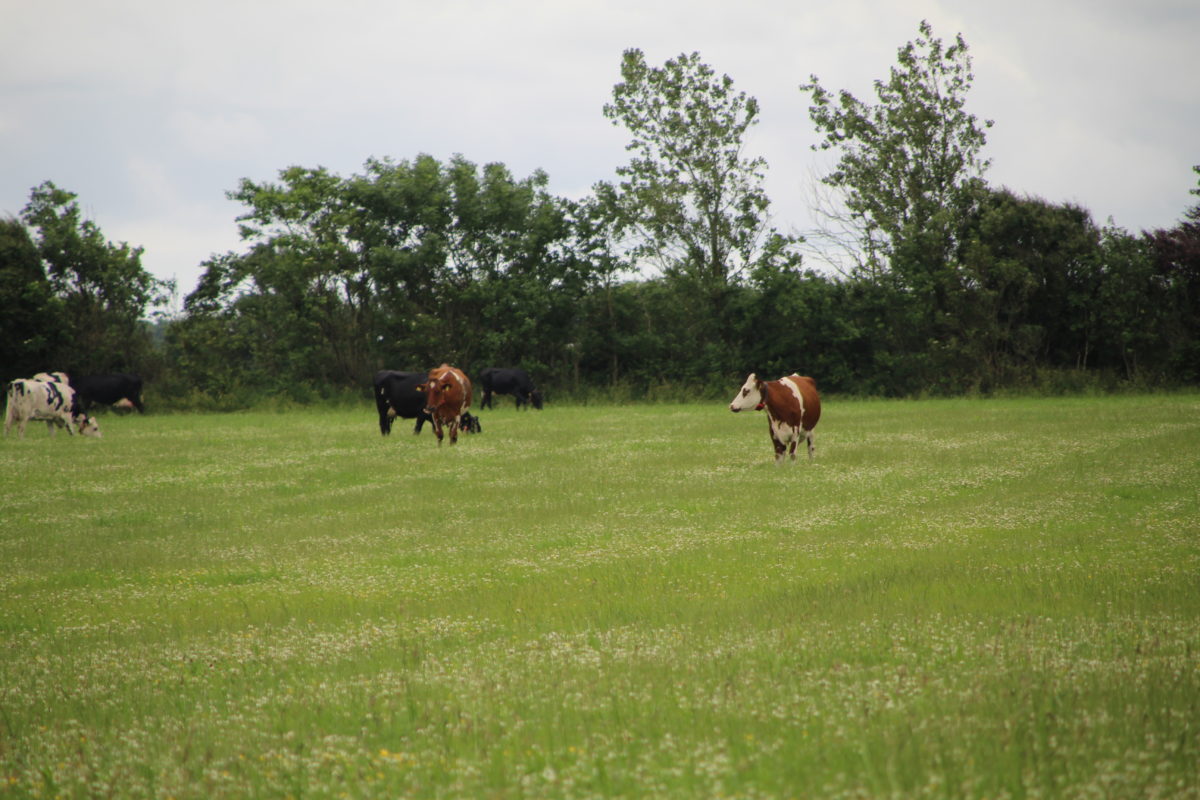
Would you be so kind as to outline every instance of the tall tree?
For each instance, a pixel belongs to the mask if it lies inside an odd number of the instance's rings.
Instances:
[[[933,35],[932,25],[923,20],[917,39],[902,46],[888,79],[875,81],[876,104],[867,104],[843,89],[835,96],[823,87],[815,75],[800,90],[811,93],[810,117],[823,137],[814,149],[839,153],[836,167],[821,182],[839,191],[860,239],[863,266],[868,275],[880,277],[890,269],[902,286],[935,293],[951,264],[960,222],[974,185],[979,183],[990,162],[980,157],[991,121],[981,121],[965,110],[966,95],[974,79],[968,47],[960,33],[949,47]]]
[[[174,284],[156,279],[140,265],[141,247],[107,241],[98,225],[84,218],[73,193],[60,189],[48,181],[33,189],[30,200],[22,212],[22,220],[37,231],[36,243],[56,295],[62,300],[62,321],[72,344],[62,368],[77,371],[139,370],[150,346],[149,334],[143,321],[148,306],[165,302]]]
[[[281,334],[287,335],[291,355],[309,354],[308,377],[341,384],[363,382],[371,370],[367,344],[372,326],[373,290],[367,255],[351,233],[355,213],[345,202],[346,181],[325,169],[293,166],[280,172],[280,182],[256,183],[245,178],[229,197],[243,203],[247,209],[238,219],[243,239],[251,243],[251,250],[243,261],[246,276],[267,296]]]
[[[1030,381],[1038,366],[1078,368],[1093,365],[1103,342],[1098,295],[1104,271],[1100,247],[1101,235],[1087,210],[1070,204],[1053,204],[1039,198],[1019,196],[1008,190],[980,190],[963,227],[959,250],[955,257],[960,266],[958,288],[951,296],[950,316],[953,322],[958,360],[955,369],[965,384],[974,383],[982,388],[1018,380]]]
[[[694,53],[670,59],[660,68],[648,66],[641,50],[629,49],[623,55],[620,81],[603,112],[614,124],[624,126],[633,136],[626,149],[634,155],[629,164],[618,168],[619,184],[596,186],[602,204],[614,210],[616,230],[632,234],[631,256],[637,261],[653,263],[682,290],[703,305],[694,320],[707,326],[695,333],[711,349],[730,350],[731,330],[726,313],[732,286],[745,277],[764,252],[782,256],[794,243],[769,228],[769,200],[762,186],[767,162],[746,153],[745,141],[748,130],[758,122],[759,106],[755,98],[734,89],[732,77],[718,75]],[[709,360],[717,370],[730,354],[717,352]]]
[[[5,310],[0,316],[0,383],[16,378],[27,377],[40,371],[53,370],[66,367],[55,363],[64,343],[61,328],[53,322],[61,317],[61,303],[55,296],[40,256],[27,228],[18,219],[0,219],[0,306]]]
[[[202,349],[227,326],[237,333],[225,339],[290,386],[364,386],[379,367],[422,368],[447,360],[467,367],[478,362],[536,364],[567,358],[562,337],[572,323],[588,264],[568,254],[571,227],[566,203],[548,195],[544,172],[519,181],[501,163],[479,167],[459,155],[444,164],[424,154],[413,161],[369,160],[364,173],[344,179],[323,169],[290,168],[281,172],[279,182],[257,183],[246,179],[232,196],[248,208],[239,218],[250,251],[210,260],[198,287],[186,300],[191,323],[174,338],[181,354],[219,381],[226,375],[222,359],[208,359]]]
[[[1178,380],[1194,383],[1200,382],[1200,202],[1187,210],[1182,221],[1173,228],[1156,230],[1147,234],[1155,261],[1157,278],[1160,283],[1169,288],[1174,317],[1168,351],[1171,374]],[[1200,183],[1200,164],[1192,168]],[[1189,192],[1200,198],[1200,185]]]

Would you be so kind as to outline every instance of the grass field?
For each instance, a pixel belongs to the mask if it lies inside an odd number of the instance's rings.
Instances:
[[[814,462],[776,467],[762,414],[731,415],[723,405],[500,409],[482,414],[483,433],[440,449],[405,423],[384,440],[370,408],[210,415],[105,416],[103,440],[50,439],[40,427],[0,445],[0,797],[973,797],[1200,798],[1200,395],[1070,399],[848,402],[827,399]]]

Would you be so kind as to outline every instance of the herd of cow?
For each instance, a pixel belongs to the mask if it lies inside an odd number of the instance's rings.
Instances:
[[[375,375],[374,390],[381,434],[388,435],[394,418],[416,419],[414,433],[419,434],[426,421],[431,422],[439,444],[443,442],[444,429],[448,430],[451,444],[456,443],[459,429],[469,433],[481,433],[480,420],[469,411],[473,397],[473,386],[467,375],[458,368],[443,364],[427,373],[382,370]],[[493,407],[493,394],[512,394],[518,408],[529,405],[540,410],[543,406],[542,395],[534,386],[528,374],[522,368],[489,368],[483,369],[479,376],[483,392],[480,408]]]
[[[8,435],[13,425],[17,425],[19,434],[23,439],[26,424],[31,420],[45,421],[52,435],[56,435],[58,427],[65,427],[71,436],[77,431],[84,435],[100,437],[99,423],[87,413],[95,404],[126,408],[136,408],[139,413],[144,412],[142,400],[142,378],[126,374],[93,375],[71,378],[63,372],[37,373],[33,378],[13,380],[8,386],[4,434]]]
[[[99,423],[87,411],[96,405],[132,408],[144,413],[141,377],[125,374],[93,375],[73,379],[60,371],[12,381],[8,387],[4,433],[6,437],[15,423],[22,439],[27,421],[45,421],[53,436],[61,426],[71,433],[100,437]],[[480,420],[469,411],[473,397],[473,385],[464,371],[444,363],[426,373],[383,370],[375,374],[374,389],[381,434],[389,435],[394,418],[416,419],[414,432],[419,434],[425,422],[431,422],[440,446],[447,430],[451,444],[456,444],[459,432],[480,433]],[[820,417],[820,399],[813,378],[793,374],[775,381],[764,381],[752,372],[728,407],[735,413],[746,409],[767,410],[768,426],[778,464],[788,455],[795,461],[795,450],[801,438],[806,439],[809,461],[814,457],[813,430]],[[480,408],[492,407],[494,394],[513,394],[518,408],[529,405],[541,410],[544,400],[525,371],[518,368],[486,368],[478,375],[483,391]]]

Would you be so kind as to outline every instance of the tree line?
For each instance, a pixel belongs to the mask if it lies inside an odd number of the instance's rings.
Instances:
[[[35,188],[20,218],[0,221],[0,358],[5,380],[47,369],[87,372],[130,371],[146,376],[151,392],[185,406],[233,407],[273,396],[305,401],[365,390],[378,368],[424,369],[447,360],[470,371],[496,365],[523,365],[549,392],[630,397],[693,394],[722,396],[751,369],[773,376],[797,370],[815,376],[824,391],[884,396],[1200,383],[1200,202],[1172,229],[1135,233],[1095,223],[1085,208],[1030,197],[986,182],[986,122],[966,111],[973,66],[963,37],[946,44],[923,22],[869,102],[825,87],[815,75],[800,88],[834,169],[820,180],[822,228],[801,238],[770,227],[764,161],[745,152],[746,133],[758,122],[758,103],[692,52],[651,67],[640,50],[626,51],[605,117],[628,132],[630,161],[581,200],[556,197],[544,172],[519,178],[501,163],[479,165],[463,157],[372,158],[353,176],[293,165],[265,183],[244,179],[229,194],[244,209],[237,219],[245,248],[209,259],[178,315],[146,320],[174,289],[140,267],[141,248],[110,242],[80,211],[74,195],[47,182]]]

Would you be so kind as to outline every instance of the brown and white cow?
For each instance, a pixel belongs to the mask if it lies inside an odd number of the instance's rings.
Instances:
[[[4,434],[8,435],[14,422],[18,428],[18,435],[23,439],[26,424],[29,420],[46,421],[51,435],[56,436],[58,427],[66,427],[69,434],[74,434],[77,428],[82,435],[101,437],[98,423],[83,412],[75,392],[68,384],[55,381],[42,381],[31,379],[20,379],[12,382],[8,387]]]
[[[820,418],[820,401],[814,380],[810,377],[793,374],[775,381],[762,381],[752,372],[730,404],[730,411],[737,412],[747,409],[767,410],[770,435],[775,449],[777,463],[782,463],[785,451],[790,449],[791,460],[796,460],[795,448],[802,437],[806,439],[809,459],[814,458],[813,429]]]
[[[450,443],[455,445],[463,415],[470,406],[472,398],[472,386],[470,381],[460,369],[444,364],[431,370],[424,385],[417,389],[425,393],[425,412],[431,416],[435,435],[440,446],[443,439],[443,425],[449,428]]]

